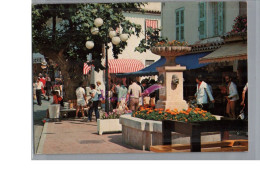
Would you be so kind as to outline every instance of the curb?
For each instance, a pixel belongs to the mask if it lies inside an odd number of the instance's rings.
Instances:
[[[47,121],[44,125],[44,126],[40,140],[37,151],[36,150],[36,154],[42,154],[45,140],[46,139],[46,135],[48,126],[48,122]]]

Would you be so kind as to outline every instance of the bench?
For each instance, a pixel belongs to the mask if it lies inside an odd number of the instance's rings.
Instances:
[[[201,152],[228,152],[237,151],[235,152],[244,151],[248,151],[248,140],[240,139],[236,139],[238,140],[227,140],[215,142],[211,142],[201,143]],[[170,145],[162,145],[150,146],[150,150],[153,152],[161,153],[178,152],[191,152],[191,145],[189,144],[174,144]]]

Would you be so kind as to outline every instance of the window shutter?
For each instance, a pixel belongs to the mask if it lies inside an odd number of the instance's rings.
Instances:
[[[224,33],[224,3],[222,2],[218,2],[218,34],[221,35]]]
[[[199,38],[201,39],[206,38],[206,2],[201,2],[203,3],[199,3],[199,30],[198,28],[199,32]]]
[[[176,31],[176,40],[183,41],[184,39],[184,8],[179,8],[181,9],[177,9],[176,12],[176,25],[175,23]]]

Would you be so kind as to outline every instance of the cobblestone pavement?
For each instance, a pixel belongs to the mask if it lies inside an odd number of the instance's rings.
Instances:
[[[38,149],[38,154],[77,154],[100,153],[150,153],[152,152],[135,149],[130,146],[126,145],[122,143],[122,134],[118,133],[98,135],[97,132],[97,122],[86,122],[81,119],[72,119],[68,120],[63,120],[60,122],[47,122],[42,135],[40,145]]]
[[[46,100],[42,100],[42,104],[41,106],[37,105],[37,101],[35,100],[33,100],[33,130],[34,148],[34,152],[36,152],[39,143],[43,128],[43,124],[42,121],[46,116],[46,110],[47,110],[50,103]]]

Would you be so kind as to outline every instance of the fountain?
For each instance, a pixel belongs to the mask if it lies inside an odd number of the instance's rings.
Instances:
[[[184,55],[191,51],[191,47],[183,46],[164,46],[162,47],[152,47],[151,49],[152,53],[162,56],[166,57],[166,62],[164,66],[160,67],[156,67],[159,73],[158,82],[164,87],[159,90],[159,99],[156,105],[156,108],[171,109],[171,110],[176,109],[180,110],[189,108],[187,103],[183,98],[183,71],[187,70],[186,69],[186,68],[187,67],[176,64],[175,59],[177,56]]]

